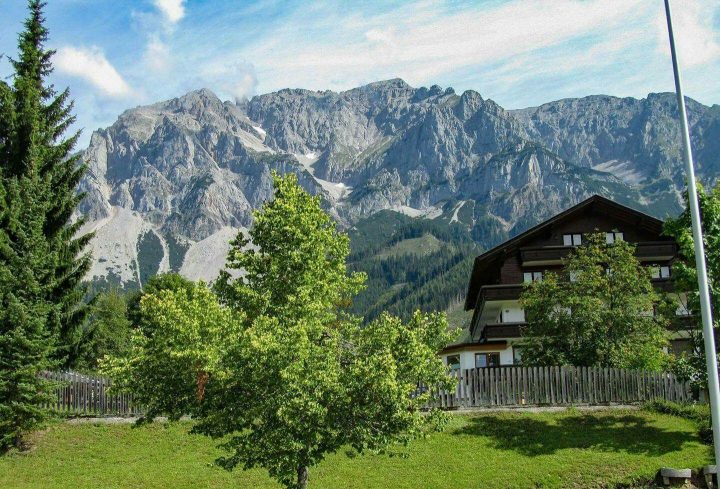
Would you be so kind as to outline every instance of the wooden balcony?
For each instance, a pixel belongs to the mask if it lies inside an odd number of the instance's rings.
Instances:
[[[545,247],[520,248],[520,255],[522,266],[560,265],[562,261],[569,253],[574,248],[570,246],[549,246]]]
[[[525,322],[518,322],[514,323],[490,323],[485,325],[482,335],[484,339],[488,340],[502,338],[519,338],[521,335],[521,327],[525,325]]]
[[[562,261],[570,252],[575,247],[569,246],[547,246],[545,247],[528,247],[519,249],[520,253],[521,262],[523,266],[561,265]],[[666,261],[671,259],[677,255],[677,245],[673,242],[667,241],[637,242],[635,255],[641,261]]]
[[[672,323],[669,325],[668,329],[672,331],[684,331],[701,329],[702,327],[701,321],[699,317],[695,315],[682,315],[680,316],[676,316],[672,319]],[[715,334],[717,335],[717,331]]]
[[[674,286],[672,280],[669,278],[658,278],[654,279],[650,279],[655,289],[659,292],[663,292],[668,293],[674,291]]]
[[[499,285],[490,285],[481,287],[478,303],[480,307],[486,302],[491,301],[514,300],[518,300],[520,297],[524,288],[524,284],[503,284]],[[658,292],[672,292],[674,289],[672,280],[669,278],[658,278],[650,280]]]
[[[488,301],[509,300],[518,300],[523,289],[523,284],[502,284],[500,285],[489,285],[481,287],[478,303],[481,304]]]
[[[641,261],[666,261],[675,257],[678,252],[676,243],[668,241],[660,241],[656,242],[645,242],[637,244],[635,255]]]
[[[511,323],[489,323],[485,324],[482,330],[482,339],[486,341],[510,338],[517,338],[521,337],[521,328],[527,324],[526,322],[515,322]],[[668,331],[685,331],[698,328],[698,319],[694,316],[676,316],[668,327]]]

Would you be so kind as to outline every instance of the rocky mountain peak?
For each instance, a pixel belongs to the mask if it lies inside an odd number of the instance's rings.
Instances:
[[[672,94],[651,94],[645,99],[619,98],[602,95],[562,100],[527,109],[508,111],[471,89],[457,95],[453,89],[437,86],[414,88],[399,78],[372,83],[342,92],[287,89],[254,97],[241,103],[223,102],[209,89],[200,89],[167,101],[125,111],[112,126],[95,132],[84,155],[90,169],[80,186],[87,195],[80,208],[97,234],[93,244],[95,263],[90,278],[140,284],[148,273],[176,269],[194,278],[212,279],[224,261],[229,237],[252,224],[252,212],[271,196],[271,171],[296,173],[305,189],[322,197],[326,208],[341,226],[353,226],[381,210],[392,210],[419,218],[435,218],[454,223],[462,206],[463,221],[476,241],[488,247],[499,237],[522,231],[541,219],[596,192],[662,215],[679,209],[682,180],[680,150]],[[720,174],[720,118],[716,110],[691,101],[689,109],[699,173],[707,182]]]

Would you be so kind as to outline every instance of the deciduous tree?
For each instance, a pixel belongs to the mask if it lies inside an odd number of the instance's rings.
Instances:
[[[311,468],[322,461],[326,455],[347,446],[359,451],[379,451],[422,435],[441,426],[444,418],[439,412],[423,413],[431,392],[419,386],[447,387],[451,383],[446,369],[436,352],[451,340],[444,315],[416,313],[407,323],[385,314],[365,327],[346,311],[363,283],[364,275],[347,272],[348,239],[322,210],[320,200],[301,190],[294,175],[274,176],[275,197],[256,214],[249,238],[241,234],[233,241],[228,262],[237,278],[226,271],[215,286],[224,306],[214,305],[206,295],[203,315],[198,306],[181,305],[182,292],[145,296],[140,303],[145,315],[154,318],[151,335],[138,339],[135,355],[116,365],[121,385],[136,392],[139,400],[151,406],[147,416],[164,413],[176,418],[186,412],[198,419],[194,431],[222,439],[229,454],[218,461],[227,469],[262,467],[287,488],[306,488]]]
[[[679,258],[672,266],[672,277],[675,291],[688,312],[692,314],[692,322],[685,329],[692,345],[692,350],[675,364],[675,370],[681,377],[691,379],[698,387],[704,387],[707,381],[699,297],[697,275],[695,264],[695,251],[687,195],[685,193],[685,209],[677,218],[665,220],[664,233],[676,239],[679,247]],[[701,214],[706,264],[715,332],[720,326],[720,182],[709,193],[698,182],[698,198]]]
[[[203,282],[175,289],[162,289],[143,295],[139,305],[143,320],[131,336],[130,351],[122,355],[110,355],[101,360],[102,371],[113,378],[115,389],[133,392],[135,402],[144,407],[145,412],[141,422],[152,421],[154,417],[163,414],[176,421],[183,415],[195,415],[204,397],[205,387],[211,377],[219,372],[218,362],[223,358],[225,349],[238,341],[242,317],[232,313],[228,308],[220,305],[211,290]]]
[[[228,272],[223,274],[216,287],[225,302],[248,317],[243,340],[228,352],[224,382],[212,384],[197,430],[213,436],[232,435],[226,446],[232,454],[221,462],[227,467],[263,467],[287,487],[306,487],[310,469],[327,455],[348,444],[359,451],[380,449],[396,442],[405,442],[437,424],[439,416],[422,416],[421,409],[429,398],[427,393],[416,395],[418,385],[447,385],[446,369],[435,353],[449,341],[445,316],[416,314],[408,324],[385,314],[364,329],[346,310],[364,282],[364,274],[347,273],[348,239],[321,208],[320,199],[301,190],[294,175],[274,176],[275,198],[256,213],[249,238],[239,234],[229,254],[229,268],[242,270],[242,277],[233,280]]]
[[[669,322],[663,313],[666,307],[657,307],[665,300],[654,291],[649,271],[634,257],[634,245],[624,241],[606,244],[604,234],[593,234],[586,237],[587,243],[573,250],[565,261],[563,273],[545,273],[543,280],[529,284],[523,293],[521,300],[527,316],[527,324],[522,333],[526,341],[522,361],[532,364],[618,367],[626,368],[661,369],[667,360],[663,348],[666,344],[665,328]]]

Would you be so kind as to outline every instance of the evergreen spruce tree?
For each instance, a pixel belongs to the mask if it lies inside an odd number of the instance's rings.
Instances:
[[[56,338],[46,325],[52,305],[47,301],[44,282],[50,279],[49,247],[43,232],[43,211],[46,206],[42,197],[37,196],[34,191],[38,186],[38,172],[32,172],[28,175],[3,178],[0,189],[0,452],[22,445],[23,435],[43,421],[44,413],[40,406],[46,398],[49,385],[37,376],[43,370],[51,367],[50,357],[54,350]]]
[[[39,378],[39,372],[72,359],[72,347],[86,310],[82,303],[83,291],[80,281],[89,267],[90,257],[81,253],[91,236],[75,237],[83,221],[70,222],[70,218],[81,197],[75,194],[75,188],[85,169],[70,153],[79,135],[63,138],[65,132],[73,121],[67,89],[58,95],[45,80],[52,70],[50,60],[53,52],[43,48],[47,35],[43,15],[44,2],[32,0],[28,3],[30,14],[19,37],[19,57],[11,62],[15,73],[11,83],[0,83],[0,451],[22,444],[23,435],[43,422],[45,413],[41,406],[47,397],[48,383]]]
[[[71,154],[80,133],[63,137],[75,119],[71,114],[73,106],[67,88],[59,93],[45,80],[52,71],[51,58],[55,52],[44,48],[49,33],[44,25],[43,10],[45,3],[39,0],[30,0],[28,4],[30,13],[19,39],[19,54],[17,60],[12,60],[14,72],[11,98],[14,124],[8,139],[8,158],[3,163],[5,178],[25,175],[32,170],[38,173],[36,195],[47,198],[46,206],[41,210],[43,231],[48,244],[50,274],[42,284],[47,300],[53,304],[48,316],[48,327],[57,337],[58,343],[53,355],[65,366],[72,366],[77,356],[81,327],[89,310],[82,301],[86,291],[81,281],[91,265],[91,256],[83,251],[91,239],[92,234],[78,235],[78,231],[84,222],[81,218],[71,222],[72,215],[83,196],[75,191],[86,168],[80,161],[80,156]]]

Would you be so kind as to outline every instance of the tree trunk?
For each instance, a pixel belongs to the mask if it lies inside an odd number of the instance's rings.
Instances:
[[[300,466],[297,471],[297,489],[307,489],[309,471],[308,466]]]
[[[197,385],[196,393],[196,397],[198,402],[202,402],[204,398],[206,385],[209,379],[209,373],[205,371],[199,370],[198,369],[196,377],[196,387]]]

